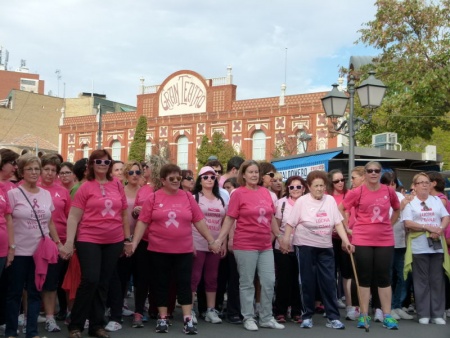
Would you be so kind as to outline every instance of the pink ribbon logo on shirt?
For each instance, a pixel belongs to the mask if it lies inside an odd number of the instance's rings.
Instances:
[[[39,208],[39,206],[37,202],[37,199],[33,199],[33,204],[32,208],[34,209],[35,207]]]
[[[377,206],[373,208],[373,215],[371,219],[372,224],[375,220],[383,221],[383,217],[380,215],[381,211],[379,207]]]
[[[112,210],[113,202],[110,200],[105,200],[105,209],[101,212],[102,216],[107,216],[105,215],[110,214],[111,216],[115,216],[115,212]]]
[[[167,228],[172,224],[176,227],[178,228],[180,222],[176,221],[177,214],[173,211],[172,211],[168,213],[168,216],[169,220],[165,222]]]
[[[259,216],[257,220],[259,224],[260,223],[267,224],[267,221],[268,223],[266,216],[265,218],[266,210],[262,208],[260,208],[259,211],[260,216]]]

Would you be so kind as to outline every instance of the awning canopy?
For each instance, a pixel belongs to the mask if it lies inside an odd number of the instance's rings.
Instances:
[[[283,176],[283,180],[285,180],[291,176],[300,176],[304,178],[308,175],[308,173],[314,170],[321,170],[328,171],[328,162],[336,156],[342,152],[341,150],[328,153],[325,153],[302,157],[294,158],[283,160],[276,160],[271,162],[275,167]]]

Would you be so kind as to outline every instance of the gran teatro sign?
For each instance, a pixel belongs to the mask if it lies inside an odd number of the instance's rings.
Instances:
[[[191,74],[178,74],[167,82],[160,92],[159,99],[159,115],[163,116],[198,113],[202,113],[206,112],[206,88],[200,79]]]

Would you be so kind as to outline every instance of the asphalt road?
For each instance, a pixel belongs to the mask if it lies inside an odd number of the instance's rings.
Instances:
[[[354,321],[343,321],[346,326],[346,330],[336,330],[325,327],[326,319],[319,315],[315,315],[313,319],[315,326],[311,329],[303,329],[297,324],[291,322],[285,323],[285,330],[278,330],[261,328],[255,332],[246,331],[242,325],[235,325],[224,322],[221,324],[210,324],[199,318],[198,329],[198,336],[204,337],[225,338],[246,338],[250,337],[267,338],[271,338],[279,336],[296,338],[299,337],[308,337],[315,338],[330,337],[334,338],[345,337],[356,337],[385,338],[389,337],[428,338],[450,338],[450,322],[446,325],[434,325],[436,324],[423,325],[419,324],[416,319],[412,320],[399,320],[399,330],[388,330],[382,327],[382,323],[372,323],[369,332],[366,333],[363,329],[357,329]],[[145,324],[144,328],[131,328],[132,317],[124,317],[123,329],[115,332],[111,332],[111,338],[121,337],[132,338],[147,338],[150,336],[157,336],[161,338],[181,337],[186,335],[182,332],[182,320],[181,311],[178,307],[174,314],[173,324],[169,329],[169,333],[155,333],[155,320],[151,320]],[[68,336],[68,332],[66,327],[63,322],[59,322],[63,331],[56,333],[50,333],[46,332],[42,324],[40,324],[40,336],[50,338],[59,338]],[[87,330],[83,331],[83,337],[88,337]]]

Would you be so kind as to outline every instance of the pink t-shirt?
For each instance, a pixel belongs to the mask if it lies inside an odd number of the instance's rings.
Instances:
[[[12,215],[14,230],[14,236],[16,247],[15,252],[15,256],[32,256],[37,248],[42,236],[40,228],[31,206],[35,209],[43,232],[45,236],[49,236],[49,230],[48,225],[51,219],[52,212],[54,209],[52,199],[49,192],[40,188],[38,192],[34,194],[22,189],[30,202],[30,204],[19,189],[19,187],[8,191],[8,196],[12,211]]]
[[[332,247],[332,233],[336,224],[341,222],[343,218],[338,209],[335,199],[329,195],[324,195],[322,199],[318,200],[312,197],[310,193],[301,197],[296,201],[292,211],[287,221],[289,225],[295,228],[293,243],[294,245],[315,247],[320,248],[328,248]]]
[[[146,184],[139,189],[136,197],[134,206],[143,206],[144,203],[148,198],[154,191],[153,187],[149,186],[151,185]],[[148,241],[149,227],[147,227],[143,235],[142,240]]]
[[[149,243],[148,248],[149,251],[168,253],[191,253],[193,249],[192,223],[196,223],[204,218],[203,214],[192,195],[183,190],[179,189],[175,195],[169,195],[162,188],[153,193],[145,201],[138,219],[148,224],[149,233],[148,238]]]
[[[101,244],[117,243],[124,240],[124,236],[122,218],[122,211],[127,209],[127,202],[123,186],[119,181],[115,179],[104,184],[101,184],[95,180],[91,181],[87,181],[80,186],[76,194],[72,203],[72,207],[76,207],[83,210],[83,214],[78,226],[77,241]]]
[[[4,189],[0,189],[0,257],[4,257],[7,256],[8,252],[8,237],[7,226],[6,222],[5,215],[10,214],[12,212],[7,195],[3,190]]]
[[[210,200],[206,198],[203,194],[199,193],[199,200],[198,204],[205,218],[205,221],[212,236],[217,239],[221,229],[223,219],[225,215],[226,210],[222,203],[219,199]],[[201,235],[195,227],[196,226],[192,226],[192,235],[193,233],[194,246],[197,251],[204,251],[209,252],[208,245],[207,241]]]
[[[365,184],[348,192],[342,203],[345,209],[350,210],[353,206],[355,209],[355,221],[352,231],[352,244],[360,246],[394,246],[394,237],[393,228],[391,224],[389,212],[391,207],[395,210],[400,209],[400,203],[394,190],[386,185],[380,185],[379,189],[375,191],[369,190]]]
[[[275,212],[275,208],[269,190],[263,187],[258,187],[255,191],[244,186],[234,190],[231,196],[227,214],[229,216],[236,219],[236,226],[233,244],[233,250],[268,250],[272,248],[271,237],[271,226],[272,218]]]
[[[280,232],[283,234],[285,233],[285,227],[287,223],[287,221],[295,203],[295,201],[290,198],[284,197],[283,197],[277,201],[275,217],[279,220],[281,220]],[[293,235],[291,232],[290,245],[289,251],[293,251],[292,241],[293,239]],[[279,241],[275,239],[275,249],[280,249]]]
[[[343,194],[339,194],[335,195],[336,194],[331,195],[335,200],[337,205],[339,206],[342,202],[345,196],[345,194],[341,193]],[[338,239],[340,238],[336,231],[334,229],[332,236],[333,238]]]
[[[58,184],[54,184],[50,186],[42,186],[42,182],[40,187],[50,192],[55,209],[52,213],[52,219],[55,225],[60,241],[64,244],[66,240],[67,232],[67,220],[71,205],[71,200],[70,195],[68,190]]]
[[[15,189],[17,186],[17,185],[9,181],[2,181],[4,182],[0,182],[0,188],[7,194],[9,190]]]

